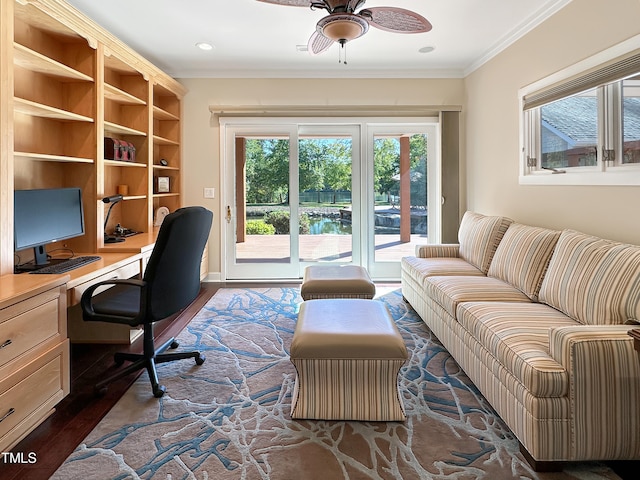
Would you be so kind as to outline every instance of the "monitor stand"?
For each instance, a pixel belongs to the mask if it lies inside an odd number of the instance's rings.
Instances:
[[[67,259],[49,259],[44,245],[40,245],[33,248],[34,256],[33,262],[17,266],[14,267],[14,272],[19,273],[36,271],[45,266],[61,262]]]

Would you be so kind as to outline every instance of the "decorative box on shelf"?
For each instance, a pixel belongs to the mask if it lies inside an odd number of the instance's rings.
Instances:
[[[112,160],[117,160],[131,162],[135,162],[136,150],[135,146],[131,143],[127,141],[108,137],[104,137],[104,153],[105,159]]]

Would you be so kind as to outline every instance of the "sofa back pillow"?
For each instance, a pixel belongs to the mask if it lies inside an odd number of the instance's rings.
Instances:
[[[598,325],[607,324],[622,324],[640,319],[640,247],[611,241],[570,230],[564,230],[557,243],[541,286],[539,297],[541,301],[561,311],[572,318],[584,324]]]
[[[498,246],[488,271],[487,275],[503,280],[521,291],[533,301],[537,301],[541,284],[552,254],[561,232],[552,230],[515,223],[511,223]]]
[[[463,216],[458,233],[460,257],[486,274],[497,247],[512,220],[505,217],[495,216],[489,216],[467,211]]]

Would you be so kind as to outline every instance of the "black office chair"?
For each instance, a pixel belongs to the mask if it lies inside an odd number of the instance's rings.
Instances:
[[[168,318],[188,306],[200,292],[200,263],[212,223],[213,214],[202,207],[185,207],[166,216],[160,228],[157,239],[142,280],[133,279],[113,280],[97,283],[85,291],[80,300],[84,321],[98,321],[144,327],[143,354],[116,353],[114,357],[116,365],[121,365],[126,361],[134,362],[114,375],[99,382],[95,387],[97,392],[104,393],[111,382],[143,368],[147,370],[155,397],[161,397],[167,389],[158,382],[156,364],[186,358],[195,358],[196,365],[202,365],[206,358],[199,352],[162,353],[168,348],[178,348],[178,343],[172,338],[156,349],[154,344],[153,323]],[[94,296],[95,290],[106,285],[113,285],[107,290]]]

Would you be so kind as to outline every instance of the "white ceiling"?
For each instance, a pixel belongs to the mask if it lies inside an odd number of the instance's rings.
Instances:
[[[338,44],[317,57],[297,50],[296,46],[306,44],[318,20],[328,13],[322,10],[276,5],[250,0],[67,0],[167,73],[177,78],[206,77],[461,77],[469,73],[571,1],[561,0],[367,0],[365,7],[392,6],[416,11],[428,19],[434,27],[430,32],[419,34],[396,34],[371,27],[366,35],[346,44],[347,65],[338,63]],[[199,42],[208,42],[215,46],[211,51],[202,51],[194,45]],[[422,47],[435,47],[431,53],[419,53]]]

